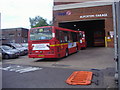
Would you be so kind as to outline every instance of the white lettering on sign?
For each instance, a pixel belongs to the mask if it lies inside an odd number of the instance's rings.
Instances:
[[[84,15],[79,17],[81,18],[85,18],[98,17],[107,17],[109,15],[107,14],[96,14],[94,15]]]

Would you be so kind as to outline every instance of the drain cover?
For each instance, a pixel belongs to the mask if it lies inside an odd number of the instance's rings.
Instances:
[[[74,85],[87,85],[91,84],[92,78],[93,73],[89,71],[75,71],[75,73],[74,71],[66,81],[67,84]]]

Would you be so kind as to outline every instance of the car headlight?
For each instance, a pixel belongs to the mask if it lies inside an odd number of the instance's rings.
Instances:
[[[24,50],[19,50],[22,52]]]

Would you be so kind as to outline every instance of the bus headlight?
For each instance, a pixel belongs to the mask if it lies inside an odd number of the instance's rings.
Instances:
[[[43,53],[41,50],[40,53]]]
[[[83,42],[85,42],[85,39],[83,39]]]
[[[82,40],[80,40],[80,43],[82,43]]]

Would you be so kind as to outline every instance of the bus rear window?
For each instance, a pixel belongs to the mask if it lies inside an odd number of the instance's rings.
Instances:
[[[35,29],[31,29],[30,32],[30,40],[47,40],[52,39],[52,29],[50,28],[39,28]]]

